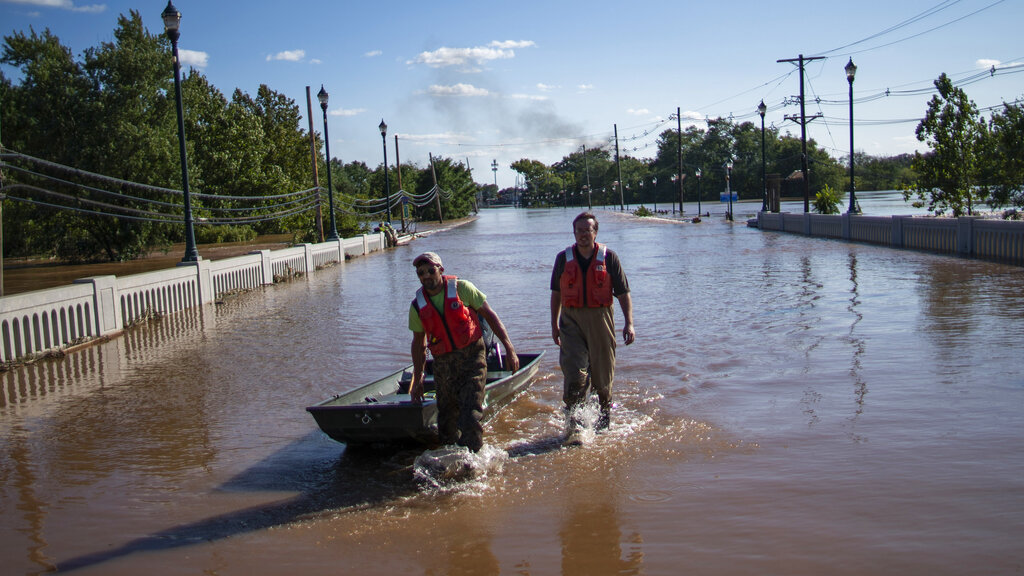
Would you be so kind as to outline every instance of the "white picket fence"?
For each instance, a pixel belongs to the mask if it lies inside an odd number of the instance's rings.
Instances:
[[[376,233],[352,238],[296,246],[285,249],[256,251],[244,256],[215,261],[209,260],[181,263],[176,268],[120,277],[110,275],[77,279],[72,285],[29,292],[0,298],[0,363],[18,362],[100,337],[118,333],[131,324],[154,314],[166,315],[210,303],[223,294],[256,288],[300,274],[307,274],[333,263],[343,263],[346,257],[360,256],[386,248],[384,233]]]

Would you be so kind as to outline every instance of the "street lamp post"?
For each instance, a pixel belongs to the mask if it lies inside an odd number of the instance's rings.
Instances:
[[[389,227],[391,224],[390,193],[390,186],[387,160],[386,145],[387,125],[382,118],[380,125],[378,126],[382,137],[384,160],[384,167],[386,190],[385,202],[387,213],[387,220]]]
[[[656,214],[657,212],[657,177],[652,177],[652,190],[654,201],[654,210]]]
[[[729,203],[729,207],[726,220],[733,221],[733,208],[732,203],[731,182],[731,171],[733,167],[732,161],[728,160],[724,165],[726,172],[726,182],[727,188],[726,190]]]
[[[673,174],[672,177],[672,185],[674,189],[676,185],[677,184],[675,183],[679,181],[679,174]],[[681,206],[678,214],[682,215],[683,211]],[[675,202],[673,202],[673,206],[675,206]]]
[[[766,212],[768,208],[766,177],[765,136],[765,115],[767,107],[766,106],[762,99],[757,108],[757,110],[761,118],[761,149],[762,171],[762,195],[763,199],[761,212]]]
[[[328,196],[329,201],[330,221],[330,233],[326,240],[336,240],[339,238],[336,227],[335,213],[333,197],[334,193],[332,182],[331,156],[329,149],[328,121],[327,114],[329,95],[322,85],[317,95],[317,97],[323,112],[324,136],[326,160]]]
[[[852,61],[852,56],[845,68],[845,70],[849,85],[849,104],[850,128],[850,196],[848,212],[852,214],[856,214],[860,212],[855,199],[854,166],[854,126],[853,103],[853,88],[852,88],[857,67]]]
[[[698,193],[697,197],[698,201],[698,217],[700,217],[702,213],[701,204],[702,191],[701,190],[701,178],[702,174],[700,168],[696,168],[695,171],[695,176],[697,180],[698,186]]]
[[[161,15],[165,26],[165,31],[172,45],[177,119],[178,123],[178,133],[184,202],[185,238],[186,245],[185,252],[182,262],[196,262],[200,260],[195,242],[193,217],[191,207],[191,199],[189,185],[181,87],[181,81],[180,62],[178,50],[179,29],[181,14],[170,1]]]

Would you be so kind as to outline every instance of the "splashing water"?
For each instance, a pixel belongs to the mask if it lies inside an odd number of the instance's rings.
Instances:
[[[423,452],[415,459],[413,467],[414,478],[423,485],[434,488],[446,488],[468,480],[479,480],[491,473],[499,473],[508,458],[508,453],[499,448],[485,444],[477,454],[462,446],[444,446],[440,448]]]

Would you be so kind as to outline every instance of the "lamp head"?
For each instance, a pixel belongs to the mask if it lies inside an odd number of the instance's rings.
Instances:
[[[852,56],[845,67],[845,70],[848,82],[853,83],[854,79],[856,73],[857,67],[852,61]]]
[[[766,110],[767,108],[765,104],[762,99],[760,103],[757,108],[757,110],[762,119],[765,117]]]
[[[165,31],[168,35],[176,38],[179,31],[181,14],[174,6],[170,0],[161,15],[165,27]]]
[[[322,85],[321,88],[317,94],[317,98],[323,110],[326,111],[327,107],[328,107],[329,95]]]
[[[382,137],[386,137],[387,130],[387,126],[383,119],[382,119],[380,124],[379,125],[379,129],[382,136]]]

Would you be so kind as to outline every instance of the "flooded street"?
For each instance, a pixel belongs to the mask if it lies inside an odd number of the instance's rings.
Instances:
[[[484,210],[476,221],[285,284],[228,299],[201,312],[164,317],[107,343],[0,374],[0,546],[4,573],[272,575],[309,573],[591,575],[614,574],[1004,574],[1024,571],[1024,268],[752,229],[744,225],[746,204],[733,225],[714,215],[700,224],[633,217],[614,210],[599,210],[599,240],[618,252],[632,287],[637,341],[618,350],[612,430],[577,448],[561,449],[561,381],[549,328],[548,283],[556,253],[571,243],[573,210]],[[447,271],[475,282],[501,317],[520,353],[547,351],[534,385],[487,426],[485,442],[508,453],[498,469],[472,482],[436,488],[414,479],[414,451],[350,451],[322,434],[304,407],[382,376],[410,362],[407,311],[418,283],[410,261],[427,249],[441,254]]]

